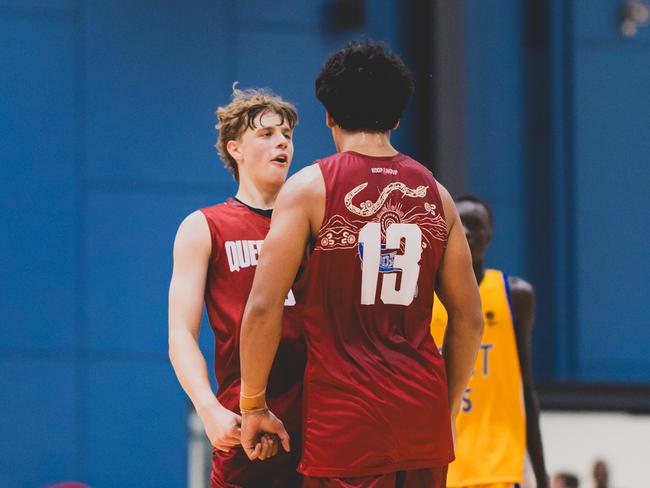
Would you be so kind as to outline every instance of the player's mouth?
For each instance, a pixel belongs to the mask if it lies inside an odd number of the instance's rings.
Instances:
[[[287,155],[285,154],[280,154],[271,160],[271,162],[284,166],[287,165],[289,160]]]

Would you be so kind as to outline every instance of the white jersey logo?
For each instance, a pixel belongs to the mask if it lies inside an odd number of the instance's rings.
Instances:
[[[239,240],[235,241],[225,241],[225,249],[229,266],[231,272],[237,272],[241,269],[257,265],[258,257],[262,247],[263,240]]]
[[[230,272],[237,272],[244,268],[253,266],[257,266],[259,255],[263,244],[263,240],[239,240],[235,241],[225,241],[225,249],[229,266]],[[285,306],[293,306],[297,304],[292,290],[290,289],[284,303]]]

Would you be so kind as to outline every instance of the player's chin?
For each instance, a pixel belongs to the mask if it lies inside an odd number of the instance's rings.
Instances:
[[[281,178],[283,183],[286,178],[289,170],[290,163],[283,163],[271,162],[269,169],[269,176],[272,178]]]
[[[291,162],[287,162],[271,161],[269,163],[271,167],[275,170],[285,171],[285,174],[288,170]]]

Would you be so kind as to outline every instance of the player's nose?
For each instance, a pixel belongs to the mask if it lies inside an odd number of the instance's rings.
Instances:
[[[283,134],[279,134],[281,135],[278,138],[277,147],[282,149],[286,149],[288,146],[289,141],[288,137]]]

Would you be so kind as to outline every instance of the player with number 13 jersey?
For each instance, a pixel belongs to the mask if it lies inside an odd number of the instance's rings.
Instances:
[[[317,162],[325,182],[326,202],[323,223],[305,275],[307,294],[303,299],[303,322],[310,352],[306,369],[303,456],[299,469],[308,476],[335,476],[337,467],[346,465],[345,476],[364,476],[375,472],[378,463],[388,472],[446,464],[453,459],[444,363],[429,333],[435,273],[446,243],[446,229],[442,204],[435,179],[426,168],[406,155],[375,157],[344,151]],[[332,439],[332,447],[311,439]],[[334,449],[334,444],[347,448]]]
[[[478,292],[471,265],[471,258],[452,198],[426,167],[395,149],[389,140],[412,91],[412,80],[401,59],[380,44],[365,41],[351,44],[329,57],[316,81],[316,94],[327,109],[326,120],[338,152],[305,168],[289,179],[279,194],[271,226],[242,319],[240,350],[242,378],[240,405],[242,413],[241,444],[250,459],[257,459],[263,433],[277,434],[286,450],[290,449],[290,436],[265,401],[265,388],[281,329],[281,298],[294,283],[305,247],[311,247],[310,258],[294,289],[301,314],[307,350],[303,398],[303,446],[298,471],[304,475],[303,488],[444,488],[447,464],[453,459],[452,425],[479,346],[482,327]],[[452,316],[445,340],[444,361],[429,331],[434,288]]]

